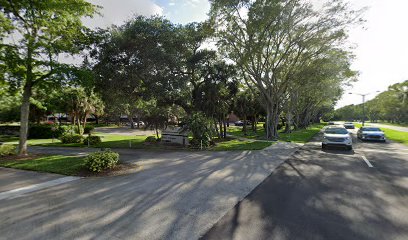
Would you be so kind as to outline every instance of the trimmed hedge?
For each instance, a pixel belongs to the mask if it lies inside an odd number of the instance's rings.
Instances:
[[[83,136],[78,134],[67,134],[62,136],[61,135],[60,139],[63,144],[70,143],[81,143],[83,140]]]
[[[92,172],[101,172],[101,171],[115,167],[119,160],[119,154],[110,150],[104,150],[106,151],[95,152],[88,155],[85,159],[85,165],[88,170]]]
[[[88,145],[88,141],[89,141],[89,145],[96,145],[102,142],[101,139],[101,137],[99,136],[87,136],[83,141],[84,145]]]
[[[0,156],[7,156],[16,154],[16,146],[14,145],[6,144],[2,144],[4,145],[0,145]]]

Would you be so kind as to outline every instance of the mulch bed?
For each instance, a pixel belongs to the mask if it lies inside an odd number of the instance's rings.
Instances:
[[[85,169],[81,171],[77,174],[77,176],[84,177],[100,177],[115,176],[119,176],[137,172],[137,171],[141,170],[141,166],[138,165],[134,163],[124,163],[122,162],[117,165],[112,169],[108,169],[104,171],[98,173],[94,173],[89,171]]]

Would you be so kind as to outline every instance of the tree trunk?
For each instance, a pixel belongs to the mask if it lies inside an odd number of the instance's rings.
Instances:
[[[279,113],[278,104],[277,103],[273,104],[274,103],[268,103],[267,106],[267,120],[266,125],[267,139],[274,140],[278,138],[278,129],[279,117]]]
[[[82,135],[84,133],[87,121],[87,114],[85,114],[83,121]]]
[[[216,132],[216,133],[220,139],[221,137],[220,132],[218,128],[216,119],[214,117],[214,122],[213,120]]]
[[[134,129],[135,127],[134,120],[133,122],[133,117],[131,117],[129,118],[128,116],[129,122],[130,120],[131,129]]]
[[[27,155],[27,148],[28,126],[29,119],[30,103],[30,98],[32,94],[32,89],[31,82],[32,81],[27,79],[27,83],[25,84],[22,98],[22,102],[20,118],[20,127],[19,148],[19,155]]]
[[[159,139],[158,128],[157,123],[153,124],[155,125],[156,136],[158,140]]]
[[[224,132],[223,137],[226,138],[227,137],[227,133],[226,128],[227,130],[227,125],[225,120],[223,120],[224,130]]]
[[[95,123],[98,124],[99,124],[99,119],[98,115],[94,115],[95,117]]]
[[[292,131],[292,115],[290,112],[286,114],[285,129],[285,133],[291,133]]]
[[[81,130],[81,118],[79,115],[77,118],[77,122],[78,134],[82,135],[83,132]]]
[[[243,130],[245,137],[247,134],[247,117],[245,113],[244,117],[243,126]]]

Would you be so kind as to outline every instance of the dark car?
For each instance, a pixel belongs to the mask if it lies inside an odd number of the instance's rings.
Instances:
[[[243,126],[244,125],[244,121],[237,121],[233,124],[235,124],[235,126]],[[251,121],[247,120],[246,123],[247,125],[251,125],[252,124]]]

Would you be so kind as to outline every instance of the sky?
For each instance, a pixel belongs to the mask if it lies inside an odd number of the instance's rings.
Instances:
[[[354,48],[355,59],[353,63],[352,68],[360,73],[357,82],[351,87],[346,88],[343,97],[337,104],[337,108],[345,105],[361,103],[362,97],[356,94],[348,94],[349,92],[362,94],[373,93],[367,96],[366,101],[376,96],[376,91],[386,91],[388,86],[408,79],[408,26],[408,0],[349,0],[354,9],[368,7],[363,16],[366,21],[363,27],[358,27],[350,30],[349,39]],[[164,16],[173,22],[183,24],[206,20],[210,5],[207,0],[88,0],[92,3],[103,7],[100,12],[103,15],[90,20],[84,20],[86,25],[93,27],[104,27],[114,24],[118,25],[135,15],[143,15],[147,16],[156,15]]]

